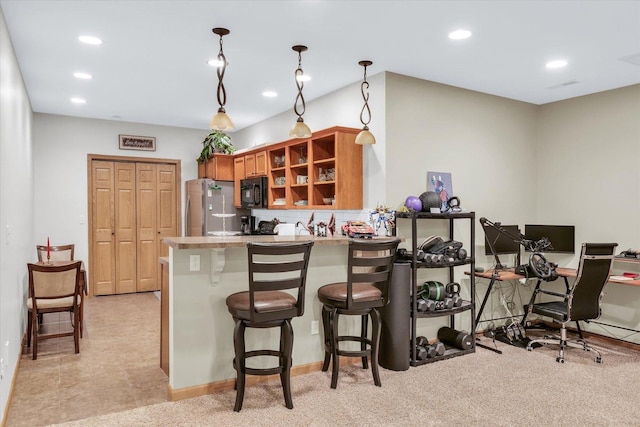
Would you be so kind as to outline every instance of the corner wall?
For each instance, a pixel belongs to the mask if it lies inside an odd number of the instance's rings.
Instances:
[[[540,114],[536,131],[537,135],[537,221],[541,224],[574,224],[576,229],[576,255],[555,258],[561,266],[578,267],[580,246],[584,242],[618,242],[617,254],[629,248],[640,249],[640,84],[539,106]],[[610,283],[604,289],[605,295],[602,302],[602,316],[597,322],[640,330],[640,287]],[[640,343],[640,333],[593,323],[583,324],[584,330]],[[614,262],[614,275],[625,271],[640,273],[640,264]]]

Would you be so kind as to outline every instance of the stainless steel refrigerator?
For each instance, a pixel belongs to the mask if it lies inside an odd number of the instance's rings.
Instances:
[[[230,235],[241,234],[241,215],[250,215],[250,210],[244,209],[235,209],[234,204],[234,183],[209,179],[198,179],[185,181],[185,236],[199,236]]]

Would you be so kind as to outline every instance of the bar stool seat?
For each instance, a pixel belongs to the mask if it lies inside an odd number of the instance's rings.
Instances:
[[[352,357],[361,357],[363,369],[368,369],[368,359],[370,359],[375,386],[381,386],[378,367],[378,354],[382,321],[378,309],[386,305],[388,301],[387,295],[399,239],[386,239],[369,241],[353,240],[349,242],[347,281],[324,285],[318,289],[318,299],[323,304],[322,314],[324,337],[325,357],[322,370],[327,371],[330,363],[332,363],[331,389],[337,387],[339,364],[339,356]],[[361,336],[339,335],[338,324],[339,315],[361,315]],[[340,348],[340,343],[349,341],[360,343],[360,350],[349,350]],[[368,337],[368,324],[370,316],[372,327],[371,337]]]
[[[234,411],[240,411],[243,403],[246,379],[246,375],[267,375],[280,374],[286,408],[293,409],[290,382],[290,370],[292,365],[293,333],[291,322],[293,317],[303,316],[304,310],[305,286],[309,258],[313,242],[308,241],[299,243],[248,243],[249,281],[249,290],[235,293],[227,297],[226,305],[235,322],[234,335],[234,355],[233,366],[237,373],[236,386],[236,399]],[[245,344],[245,328],[272,328],[280,326],[279,350],[265,349],[246,351]],[[246,366],[247,359],[259,356],[271,356],[278,359],[278,363],[275,367],[259,368],[250,368]]]

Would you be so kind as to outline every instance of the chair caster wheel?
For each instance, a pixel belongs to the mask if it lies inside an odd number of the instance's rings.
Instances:
[[[531,352],[532,350],[533,352],[533,348],[531,347],[527,347],[527,349],[526,347],[527,351]]]
[[[601,364],[603,363],[602,358],[601,356],[597,356],[595,360],[597,364],[598,363]]]
[[[558,357],[557,356],[556,361],[559,363],[563,364],[565,362],[564,358],[560,357]]]

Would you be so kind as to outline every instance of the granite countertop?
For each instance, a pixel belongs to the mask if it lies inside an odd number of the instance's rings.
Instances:
[[[315,245],[347,245],[350,239],[349,237],[340,234],[332,236],[324,237],[305,235],[252,235],[197,237],[199,236],[185,237],[170,237],[164,238],[163,242],[175,249],[198,249],[215,248],[238,247],[245,247],[248,242],[278,243],[287,242],[299,242],[313,240]]]

